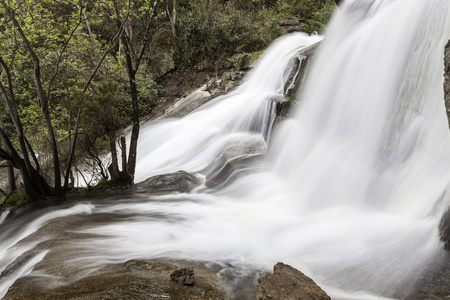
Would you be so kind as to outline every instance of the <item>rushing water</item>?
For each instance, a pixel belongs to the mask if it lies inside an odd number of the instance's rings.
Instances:
[[[134,258],[170,257],[212,261],[230,267],[236,276],[249,274],[255,270],[268,270],[278,261],[289,263],[313,278],[335,299],[373,299],[396,297],[399,287],[414,283],[414,276],[443,252],[438,236],[437,224],[445,208],[449,205],[450,161],[450,138],[443,101],[443,48],[450,35],[450,1],[443,0],[347,0],[332,21],[300,98],[295,117],[280,124],[270,141],[266,141],[270,108],[269,97],[283,92],[287,70],[297,50],[321,39],[296,33],[282,38],[271,47],[243,85],[231,94],[217,99],[182,119],[161,121],[143,126],[138,152],[137,182],[155,174],[184,170],[198,174],[206,183],[190,193],[154,196],[141,193],[124,197],[35,212],[33,222],[21,218],[6,220],[0,233],[0,272],[17,257],[35,247],[38,242],[54,238],[41,232],[38,239],[26,239],[50,220],[77,215],[111,215],[107,222],[83,222],[71,230],[86,237],[57,243],[68,254],[64,264],[91,267],[105,263],[121,262]],[[4,295],[14,280],[30,272],[34,264],[47,254],[46,249],[33,254],[27,264],[7,280],[0,280],[0,295]],[[235,163],[231,178],[222,178],[222,184],[208,185],[208,178],[219,172],[224,162]],[[266,160],[254,159],[267,152]]]

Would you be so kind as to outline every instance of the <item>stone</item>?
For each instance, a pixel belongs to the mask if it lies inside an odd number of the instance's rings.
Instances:
[[[181,285],[192,285],[195,283],[194,272],[192,268],[182,268],[176,270],[171,273],[170,278],[172,280]]]
[[[153,176],[138,184],[138,188],[144,188],[152,192],[174,192],[176,191],[184,193],[191,191],[192,189],[200,184],[200,180],[194,175],[186,172],[182,170],[172,173]]]
[[[164,114],[164,117],[179,118],[186,116],[188,114],[202,105],[207,102],[211,99],[211,95],[209,91],[208,92],[209,87],[207,85],[187,95],[175,103],[167,109]]]
[[[209,300],[213,299],[217,300],[234,299],[226,289],[230,284],[220,279],[217,274],[218,270],[207,267],[202,263],[195,264],[196,278],[195,285],[185,285],[177,284],[170,280],[170,274],[180,268],[187,261],[171,261],[155,259],[133,260],[124,263],[103,265],[100,269],[92,273],[74,273],[57,264],[41,264],[41,271],[52,276],[26,276],[19,279],[15,282],[3,299],[8,300],[30,300],[43,299],[74,300],[134,299],[165,300],[169,299],[184,300]],[[59,253],[55,255],[64,255]]]
[[[442,217],[440,221],[439,228],[439,235],[441,240],[444,244],[444,249],[449,250],[450,250],[450,207],[449,207]]]
[[[257,300],[332,300],[313,280],[294,268],[288,265],[279,262],[274,267],[274,273],[258,278],[258,283],[256,296]]]
[[[447,117],[449,121],[449,127],[450,125],[450,39],[449,41],[445,47],[444,66],[444,101],[446,109]]]

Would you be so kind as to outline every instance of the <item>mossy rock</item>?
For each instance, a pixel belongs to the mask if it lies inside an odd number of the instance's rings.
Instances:
[[[262,55],[264,51],[260,51],[256,52],[243,54],[239,57],[236,64],[236,68],[239,70],[247,70],[253,67],[256,62],[260,57]]]

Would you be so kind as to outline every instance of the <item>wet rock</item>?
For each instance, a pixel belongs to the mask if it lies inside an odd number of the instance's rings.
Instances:
[[[284,94],[290,97],[300,94],[302,89],[303,83],[305,81],[307,73],[310,67],[311,60],[312,60],[321,42],[317,42],[317,43],[300,50],[297,55],[293,59],[293,61],[290,73],[288,79],[285,84],[284,89]]]
[[[181,285],[192,285],[195,283],[194,272],[192,268],[181,268],[171,273],[170,278],[172,280]]]
[[[295,106],[297,97],[301,94],[303,88],[303,84],[305,80],[311,64],[311,62],[321,42],[319,42],[300,50],[293,59],[291,66],[283,91],[284,94],[275,95],[268,100],[272,101],[275,105],[275,116],[274,125],[276,125],[286,118],[289,117]]]
[[[194,175],[186,172],[182,170],[172,173],[153,176],[138,184],[138,188],[144,188],[153,192],[173,192],[177,191],[183,193],[191,191],[192,189],[200,184],[200,180]]]
[[[301,272],[290,266],[282,263],[277,263],[274,267],[274,273],[258,278],[258,284],[256,296],[257,300],[330,300],[331,298],[311,279]]]
[[[433,257],[433,260],[422,270],[418,270],[418,274],[415,274],[416,278],[411,278],[405,283],[405,287],[391,297],[395,299],[416,300],[435,300],[450,299],[450,251],[441,251]]]
[[[276,103],[276,115],[279,117],[288,117],[291,109],[292,99],[286,96],[282,95],[273,95],[269,100],[275,103]]]
[[[450,250],[450,207],[449,207],[442,217],[440,221],[439,228],[439,235],[441,240],[444,244],[444,248],[447,250]]]
[[[450,39],[449,41],[445,47],[444,68],[444,101],[446,109],[447,117],[449,121],[449,127],[450,125]]]
[[[263,137],[259,135],[243,133],[237,133],[233,135],[230,135],[224,143],[220,152],[206,168],[200,171],[202,174],[206,174],[206,180],[205,185],[208,187],[213,187],[217,188],[230,183],[244,174],[257,167],[262,157],[267,151],[267,145]]]
[[[196,273],[196,280],[195,285],[185,286],[176,283],[169,279],[170,274],[180,268],[179,264],[185,264],[186,262],[155,260],[132,260],[122,264],[106,265],[94,272],[82,277],[72,275],[70,278],[62,278],[59,274],[60,269],[56,270],[47,276],[26,276],[18,279],[10,289],[3,299],[7,300],[18,299],[22,300],[53,299],[64,300],[68,299],[87,300],[120,299],[143,299],[160,300],[165,299],[188,300],[192,299],[209,300],[232,299],[224,289],[217,275],[217,270],[211,269],[201,264],[195,265]],[[50,270],[41,270],[47,274]]]

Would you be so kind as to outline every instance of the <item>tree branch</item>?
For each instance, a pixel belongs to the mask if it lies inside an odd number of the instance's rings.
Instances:
[[[65,42],[57,61],[56,68],[55,72],[50,81],[48,86],[47,97],[49,100],[50,98],[50,94],[52,85],[55,79],[59,72],[59,67],[62,60],[63,55],[67,47],[75,32],[78,28],[82,22],[82,14],[83,8],[80,9],[79,21],[77,25],[75,27],[71,32],[68,38]]]

